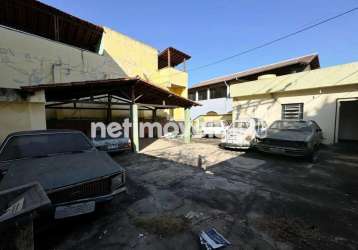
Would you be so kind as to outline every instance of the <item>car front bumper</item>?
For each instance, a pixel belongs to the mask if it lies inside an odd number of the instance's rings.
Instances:
[[[222,142],[224,143],[220,143],[219,146],[223,148],[239,149],[247,149],[251,148],[251,145],[249,144],[240,144],[232,143]]]
[[[95,197],[81,199],[67,202],[53,204],[53,207],[64,206],[66,206],[74,204],[83,203],[93,201],[97,204],[97,203],[101,203],[106,202],[111,200],[116,196],[121,195],[119,194],[124,194],[127,192],[127,188],[124,186],[121,187],[115,190],[109,194]]]
[[[260,143],[255,145],[255,148],[260,151],[268,153],[280,155],[284,155],[296,157],[305,157],[310,155],[311,153],[312,155],[312,151],[306,148],[301,148],[285,147],[281,147],[265,144]]]

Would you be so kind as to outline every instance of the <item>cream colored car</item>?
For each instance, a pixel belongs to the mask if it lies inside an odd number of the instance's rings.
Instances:
[[[227,130],[225,135],[222,140],[222,142],[219,146],[224,148],[243,149],[248,149],[252,147],[256,141],[256,137],[260,137],[266,134],[267,126],[266,122],[260,119],[254,118],[248,118],[246,119],[241,119],[234,122],[232,124]]]
[[[219,138],[223,138],[229,126],[227,122],[222,120],[218,121],[211,121],[207,122],[203,125],[201,133],[203,137],[207,137],[214,138],[214,137]]]

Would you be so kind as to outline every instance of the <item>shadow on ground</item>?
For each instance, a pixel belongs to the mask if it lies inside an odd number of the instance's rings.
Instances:
[[[290,158],[264,155],[255,152],[225,151],[216,147],[215,143],[209,144],[198,142],[187,145],[176,142],[170,148],[160,147],[138,154],[121,154],[114,158],[127,169],[129,180],[129,197],[125,199],[116,199],[110,204],[97,210],[95,214],[67,221],[63,221],[43,234],[37,234],[37,248],[78,249],[199,249],[197,234],[202,230],[214,227],[233,243],[228,249],[358,249],[358,233],[356,229],[358,224],[358,155],[345,153],[336,148],[325,148],[321,154],[321,160],[317,165]],[[198,154],[208,158],[206,170],[201,169],[195,164]],[[183,228],[176,230],[177,224],[184,221]],[[210,159],[224,159],[219,161]]]

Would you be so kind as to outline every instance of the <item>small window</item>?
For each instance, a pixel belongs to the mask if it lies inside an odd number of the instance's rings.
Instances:
[[[204,90],[199,90],[198,93],[198,100],[207,100],[207,89],[202,89]]]
[[[196,92],[189,92],[188,96],[190,100],[191,100],[195,101],[196,99]]]
[[[221,127],[221,122],[219,121],[215,122],[213,122],[213,127]]]
[[[303,103],[296,103],[294,104],[282,104],[282,119],[285,120],[302,120],[303,118],[303,110],[304,106]]]
[[[218,87],[210,88],[210,99],[221,98],[227,97],[227,91],[226,86],[222,86]]]
[[[206,125],[206,127],[213,127],[213,123],[211,122],[207,122]]]

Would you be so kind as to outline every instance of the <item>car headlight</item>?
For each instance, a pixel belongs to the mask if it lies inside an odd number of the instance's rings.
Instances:
[[[113,191],[120,187],[121,186],[125,183],[125,173],[121,173],[123,174],[119,174],[111,178],[111,190]]]

